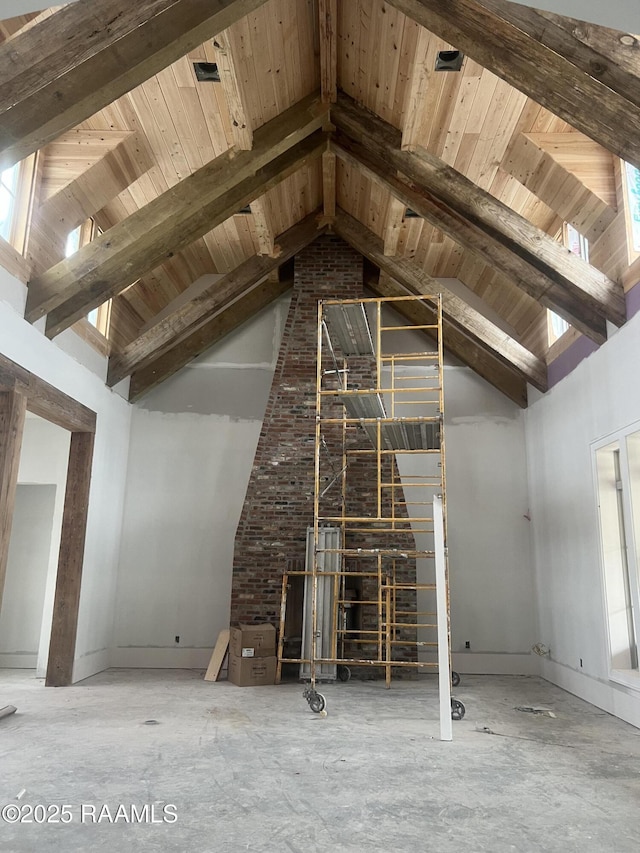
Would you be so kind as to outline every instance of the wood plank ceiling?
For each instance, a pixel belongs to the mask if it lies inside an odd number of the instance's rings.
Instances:
[[[308,225],[295,226],[318,213],[317,227],[339,227],[365,241],[368,258],[385,257],[378,284],[383,290],[435,278],[459,279],[474,302],[473,332],[469,332],[469,311],[452,317],[460,357],[477,368],[480,362],[472,347],[488,347],[503,373],[515,352],[514,376],[545,388],[546,307],[553,307],[598,341],[604,339],[604,318],[623,323],[621,276],[628,261],[620,247],[622,231],[617,158],[576,128],[586,121],[576,106],[574,126],[511,85],[499,59],[493,73],[475,60],[470,24],[453,46],[440,37],[456,30],[436,20],[438,35],[417,22],[437,15],[437,0],[268,0],[264,3],[225,0],[235,22],[127,92],[48,141],[38,153],[38,191],[28,257],[33,269],[28,306],[32,319],[52,309],[48,298],[64,282],[85,277],[87,290],[74,295],[86,307],[113,295],[109,335],[114,381],[132,371],[136,397],[268,302],[269,290],[261,282],[270,275],[272,298],[284,290],[278,236],[286,234],[286,258],[314,237]],[[96,283],[120,223],[146,222],[147,211],[180,196],[187,207],[198,203],[185,193],[185,179],[206,168],[229,176],[227,208],[236,199],[249,199],[248,212],[228,214],[214,228],[175,226],[175,246],[165,227],[166,252],[135,258],[141,273],[132,284]],[[317,126],[291,112],[304,152],[294,147],[284,174],[265,181],[262,192],[242,182],[242,150],[250,171],[268,168],[270,154],[259,155],[266,138],[283,153],[288,147],[277,137],[284,113],[315,94],[322,98]],[[636,38],[588,26],[590,51],[621,49],[611,60],[613,89],[629,88],[631,135],[640,106],[628,81],[640,78],[640,51]],[[0,22],[0,75],[22,52],[30,31],[60,39],[56,27],[63,10]],[[539,240],[541,232],[556,240],[565,221],[573,223],[590,241],[592,270],[576,266]],[[381,164],[382,154],[354,136],[349,111],[354,102],[382,119],[380,136],[391,141],[393,159]],[[70,230],[91,217],[104,236],[65,261],[64,238]],[[444,183],[452,194],[416,184],[416,177],[439,173],[442,164],[453,168],[474,185]],[[507,19],[520,8],[503,0],[456,0],[456,5]],[[470,43],[460,71],[435,71],[438,53],[459,47]],[[216,63],[220,82],[199,82],[193,64]],[[522,387],[512,392],[489,367],[483,375],[523,405]],[[1,133],[14,102],[9,94],[0,108],[0,149],[9,148]],[[81,18],[89,0],[80,0],[64,13]],[[242,265],[258,254],[269,261],[244,273]],[[417,189],[416,203],[422,216],[407,216],[407,204]],[[198,298],[207,309],[186,314],[184,304]],[[550,28],[565,33],[563,20],[543,14]],[[526,255],[530,238],[539,249],[540,263]],[[320,128],[338,133],[314,143]],[[47,326],[51,336],[65,326],[57,321]],[[502,231],[493,227],[491,215],[506,223]],[[131,354],[145,350],[145,362],[136,362]],[[173,310],[182,318],[171,334]],[[165,0],[158,5],[179,7],[181,0]],[[527,37],[539,50],[543,37]],[[153,372],[154,359],[162,360],[163,369]],[[260,284],[262,296],[247,297]],[[516,62],[513,79],[522,87]],[[435,203],[440,214],[427,216]],[[247,291],[233,290],[244,281]]]

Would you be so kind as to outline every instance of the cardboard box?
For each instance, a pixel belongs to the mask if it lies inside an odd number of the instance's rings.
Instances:
[[[277,660],[276,656],[260,657],[242,657],[230,653],[228,668],[228,680],[238,686],[253,686],[274,685],[275,679]]]
[[[265,624],[250,625],[242,624],[237,628],[232,628],[230,636],[230,653],[238,657],[253,658],[274,656],[276,652],[276,631],[272,624],[264,623]]]

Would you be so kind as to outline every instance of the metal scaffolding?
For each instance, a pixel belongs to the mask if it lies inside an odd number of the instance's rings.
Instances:
[[[314,515],[305,570],[289,571],[283,577],[277,681],[284,662],[301,664],[300,676],[311,683],[305,694],[313,711],[323,711],[325,699],[316,690],[316,682],[337,677],[346,680],[353,666],[383,667],[388,687],[395,669],[440,669],[441,738],[450,739],[451,720],[464,716],[464,705],[450,698],[449,598],[446,561],[446,507],[442,319],[441,297],[431,296],[318,302]],[[288,592],[294,577],[305,579],[305,628],[300,657],[284,657]],[[399,322],[396,311],[406,308],[411,316],[417,302],[430,323]],[[425,333],[432,339],[434,349],[425,349]],[[443,720],[442,707],[450,708]]]

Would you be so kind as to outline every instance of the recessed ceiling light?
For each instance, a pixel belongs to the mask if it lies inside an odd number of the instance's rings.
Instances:
[[[194,62],[193,64],[197,80],[200,82],[220,82],[220,76],[218,66],[216,63],[208,62]]]
[[[464,57],[464,55],[461,51],[455,50],[445,50],[438,53],[436,60],[435,71],[460,71]]]

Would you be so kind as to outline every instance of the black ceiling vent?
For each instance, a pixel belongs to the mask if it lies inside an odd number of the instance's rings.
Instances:
[[[218,67],[216,63],[208,62],[194,62],[193,64],[197,80],[200,82],[220,82],[220,76]]]
[[[237,213],[240,214],[252,214],[251,210],[250,205],[246,205],[246,206],[240,209]]]
[[[435,68],[436,71],[460,71],[464,59],[464,55],[461,51],[455,50],[447,50],[438,52]]]
[[[407,208],[404,215],[404,218],[420,218],[420,214],[409,208]]]

